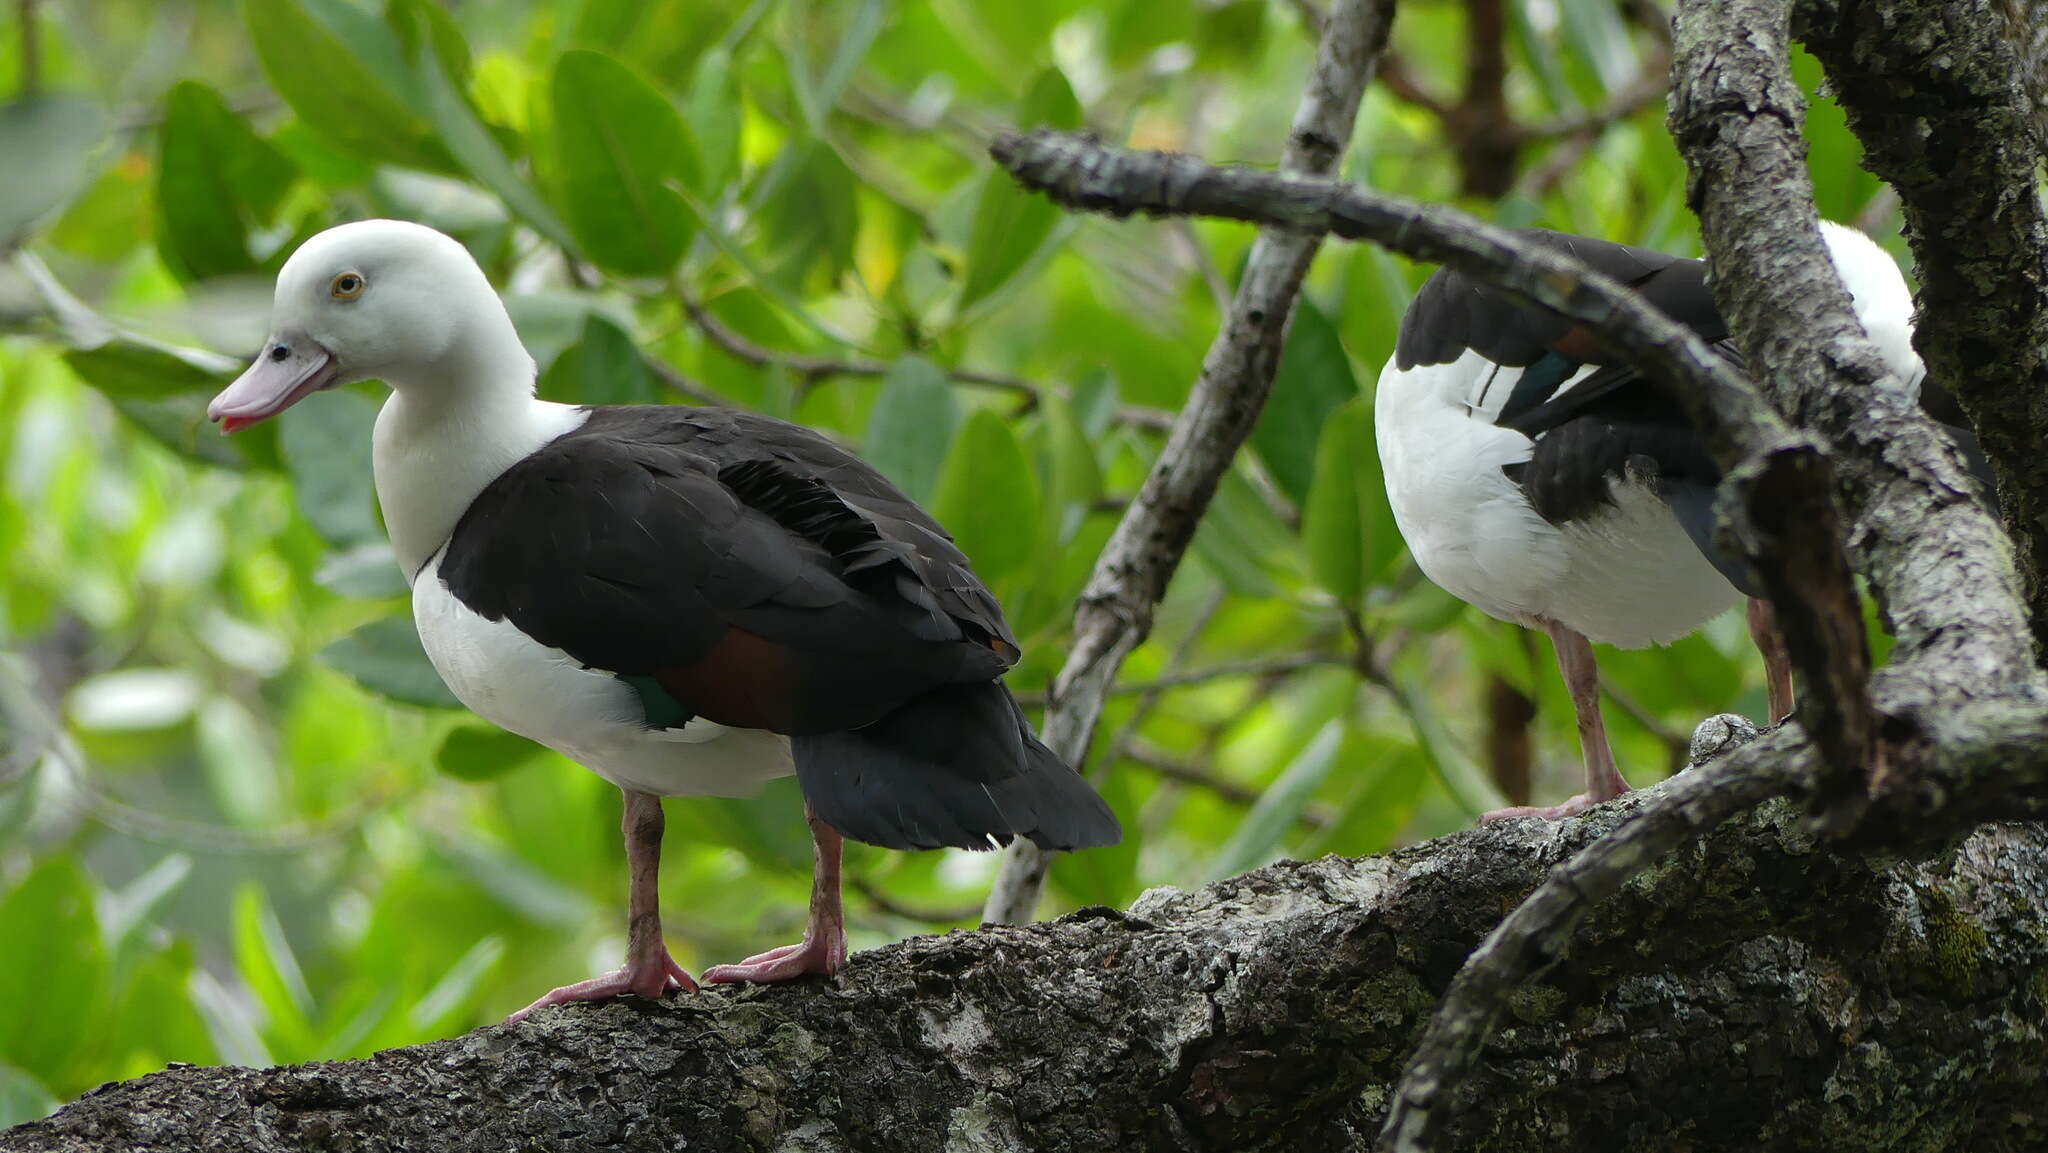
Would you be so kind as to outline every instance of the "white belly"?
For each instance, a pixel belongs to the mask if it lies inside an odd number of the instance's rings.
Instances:
[[[1533,443],[1519,432],[1498,427],[1460,399],[1474,385],[1476,353],[1455,363],[1400,371],[1390,362],[1380,381],[1374,421],[1387,493],[1398,526],[1422,573],[1452,594],[1497,618],[1533,627],[1552,619],[1598,642],[1628,648],[1665,643],[1686,635],[1739,600],[1741,595],[1700,554],[1667,506],[1644,486],[1616,484],[1616,507],[1560,527],[1544,522],[1501,468],[1529,459]]]
[[[504,728],[554,749],[619,786],[666,796],[702,795],[745,796],[755,792],[768,780],[794,772],[787,738],[764,730],[729,728],[698,718],[680,730],[648,730],[636,692],[608,672],[586,668],[562,651],[539,644],[506,621],[493,622],[464,606],[438,577],[438,552],[413,583],[413,608],[418,631],[429,658],[446,685],[472,712]]]

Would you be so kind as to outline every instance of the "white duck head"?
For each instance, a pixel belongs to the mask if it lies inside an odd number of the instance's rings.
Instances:
[[[476,388],[513,389],[530,396],[534,370],[501,301],[474,259],[459,242],[430,228],[409,222],[377,219],[341,225],[310,238],[285,262],[276,283],[270,339],[253,365],[211,401],[207,414],[229,432],[274,416],[314,392],[343,383],[378,377],[421,403],[448,399]]]

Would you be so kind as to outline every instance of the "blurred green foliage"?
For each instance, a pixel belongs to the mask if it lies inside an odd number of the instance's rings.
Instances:
[[[14,23],[0,34],[0,455],[0,690],[9,748],[0,778],[0,1124],[36,1115],[98,1082],[186,1062],[329,1059],[459,1032],[617,960],[624,919],[616,791],[555,755],[462,714],[424,661],[375,511],[367,460],[377,389],[332,393],[229,441],[203,423],[204,400],[261,345],[272,273],[300,240],[333,222],[379,215],[415,218],[462,237],[505,291],[552,398],[609,403],[680,401],[676,386],[815,426],[858,446],[952,527],[1026,638],[1018,692],[1042,694],[1096,551],[1163,444],[1155,417],[1186,395],[1251,237],[1237,225],[1069,219],[991,170],[980,148],[1001,124],[1084,126],[1113,139],[1259,164],[1277,157],[1314,44],[1302,3],[932,0],[107,0],[29,5],[37,54]],[[1543,647],[1434,590],[1407,563],[1377,481],[1369,394],[1420,270],[1364,248],[1327,247],[1313,271],[1270,409],[1219,498],[1098,733],[1094,773],[1129,829],[1124,845],[1057,861],[1054,903],[1126,903],[1147,885],[1196,883],[1288,855],[1366,852],[1460,827],[1499,796],[1487,762],[1490,685],[1533,696],[1539,791],[1563,793],[1578,770],[1569,709]],[[1513,0],[1505,111],[1536,126],[1485,214],[1683,251],[1693,247],[1680,167],[1655,101],[1615,104],[1661,62],[1660,36],[1611,0]],[[799,930],[809,865],[798,796],[786,781],[756,801],[675,800],[662,891],[676,955],[693,968],[776,944]],[[1434,103],[1456,101],[1468,48],[1462,3],[1411,0],[1394,34],[1408,96],[1369,95],[1346,174],[1409,196],[1452,201],[1469,182]],[[1604,655],[1618,754],[1639,784],[1667,771],[1674,741],[1705,713],[1763,710],[1759,675],[1738,621],[1724,620],[1666,650]],[[973,921],[993,859],[851,849],[855,946]],[[1820,101],[1809,128],[1823,212],[1895,231],[1838,113]]]

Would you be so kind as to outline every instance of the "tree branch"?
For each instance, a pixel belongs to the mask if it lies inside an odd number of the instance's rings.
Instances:
[[[566,1150],[803,1149],[1293,1150],[1342,1148],[1377,1131],[1404,1053],[1461,960],[1555,866],[1629,821],[1662,791],[1649,789],[1572,823],[1504,822],[1376,858],[1280,864],[1194,892],[1153,891],[1127,915],[1094,908],[1053,923],[918,938],[857,955],[836,980],[543,1010],[523,1023],[356,1060],[271,1069],[181,1067],[91,1092],[53,1117],[0,1133],[4,1153],[300,1153],[336,1149]],[[2035,1148],[2048,1141],[2048,1116],[2039,1107],[2039,975],[2048,964],[2048,830],[1989,827],[1920,861],[1873,862],[1819,848],[1782,806],[1720,827],[1697,851],[1637,876],[1586,918],[1563,965],[1512,1001],[1495,1052],[1469,1083],[1470,1106],[1449,1120],[1447,1148],[1658,1149],[1676,1132],[1698,1153],[1733,1153],[1781,1145],[1789,1128],[1810,1151]]]
[[[1294,300],[1321,238],[1276,230],[1260,234],[1249,254],[1235,298],[1164,448],[1100,556],[1077,605],[1073,644],[1053,686],[1042,737],[1067,763],[1082,766],[1107,692],[1126,656],[1149,635],[1151,618],[1225,470],[1257,420],[1272,385]],[[1310,82],[1298,108],[1281,164],[1284,170],[1316,174],[1334,173],[1352,134],[1357,108],[1387,38],[1393,0],[1341,0],[1327,16]],[[985,910],[985,920],[1007,923],[1029,920],[1041,896],[1047,864],[1045,855],[1020,837],[1008,850]]]
[[[2037,681],[2031,635],[1996,522],[1971,499],[1960,456],[1925,416],[1911,390],[1889,382],[1821,245],[1800,131],[1805,102],[1789,71],[1788,0],[1688,0],[1679,11],[1672,127],[1690,169],[1689,196],[1701,219],[1717,300],[1760,378],[1769,382],[1781,407],[1834,442],[1840,459],[1841,496],[1857,520],[1853,546],[1899,637],[1894,672],[1924,668],[1931,649],[1970,653],[1956,664],[1967,684],[1932,683],[1920,710],[1952,707],[1958,694],[2005,694]],[[1857,760],[1823,784],[1823,803],[1854,807],[1866,793]]]
[[[1988,516],[1968,500],[1955,450],[1940,439],[1898,381],[1888,387],[1820,243],[1800,132],[1804,103],[1789,73],[1786,0],[1688,0],[1680,7],[1671,121],[1691,171],[1690,196],[1702,219],[1718,302],[1760,376],[1804,423],[1827,431],[1843,451],[1844,499],[1858,515],[1859,559],[1881,597],[1888,594],[1901,641],[1878,699],[1891,718],[1876,778],[1865,781],[1862,762],[1834,763],[1785,729],[1662,791],[1635,823],[1585,852],[1505,921],[1462,971],[1418,1052],[1382,1137],[1383,1149],[1426,1149],[1511,991],[1564,945],[1587,904],[1613,892],[1621,881],[1718,819],[1786,783],[1817,792],[1827,824],[1842,832],[1872,798],[1888,806],[1894,835],[1923,820],[1915,836],[1968,826],[1973,804],[2005,804],[1996,794],[2039,790],[2039,771],[2003,766],[2004,784],[1986,782],[1969,767],[2025,732],[2041,733],[2043,693],[2009,566],[2004,565]],[[1958,809],[1936,816],[1915,793],[1955,803]]]
[[[2006,527],[2016,544],[2034,636],[2048,640],[2048,453],[2048,406],[2038,401],[2048,394],[2048,222],[2036,184],[2041,155],[2021,81],[2021,64],[1991,0],[1895,0],[1874,4],[1842,4],[1834,0],[1800,0],[1794,30],[1826,67],[1830,85],[1864,147],[1864,165],[1898,191],[1917,267],[1919,313],[1915,343],[1933,379],[1959,401],[1993,466]]]
[[[1571,944],[1575,931],[1590,910],[1678,846],[1705,835],[1723,821],[1785,790],[1813,755],[1796,732],[1782,730],[1715,763],[1667,782],[1625,823],[1560,866],[1492,932],[1465,961],[1425,1033],[1395,1093],[1377,1146],[1385,1153],[1426,1153],[1437,1148],[1451,1111],[1450,1104],[1514,992],[1539,970],[1560,962]]]

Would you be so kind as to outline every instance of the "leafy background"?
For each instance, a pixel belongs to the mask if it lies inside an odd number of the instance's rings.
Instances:
[[[1015,686],[1036,697],[1062,656],[1074,595],[1196,373],[1251,235],[1235,225],[1068,219],[991,171],[981,147],[998,126],[1049,124],[1251,164],[1274,162],[1313,51],[1315,4],[1232,0],[750,0],[110,0],[30,3],[0,44],[0,629],[7,754],[0,771],[0,1124],[35,1116],[97,1083],[182,1061],[255,1063],[341,1057],[460,1032],[618,960],[624,924],[616,791],[568,762],[461,713],[423,660],[373,502],[367,458],[378,388],[333,392],[229,441],[202,422],[204,400],[261,346],[272,274],[299,241],[334,222],[380,215],[419,219],[463,238],[505,292],[551,398],[616,404],[716,400],[808,423],[859,447],[952,527],[1027,641]],[[1127,902],[1149,885],[1197,883],[1284,856],[1368,852],[1458,828],[1504,795],[1564,795],[1578,770],[1569,709],[1543,644],[1460,605],[1419,577],[1395,534],[1376,473],[1369,395],[1409,296],[1426,273],[1367,248],[1329,247],[1315,264],[1269,410],[1223,490],[1099,731],[1092,770],[1129,829],[1123,846],[1059,859],[1048,906]],[[1463,203],[1491,217],[1694,251],[1681,165],[1662,127],[1663,18],[1654,0],[1414,0],[1402,6],[1389,73],[1367,99],[1346,175],[1405,195]],[[787,782],[754,801],[675,800],[662,885],[672,947],[693,970],[799,933],[809,870],[798,797]],[[1713,711],[1763,712],[1760,670],[1732,616],[1665,650],[1604,654],[1618,754],[1638,784],[1668,772],[1692,723]],[[849,899],[856,948],[973,923],[994,859],[850,848]],[[1823,211],[1896,241],[1896,220],[1824,99],[1808,125]]]

